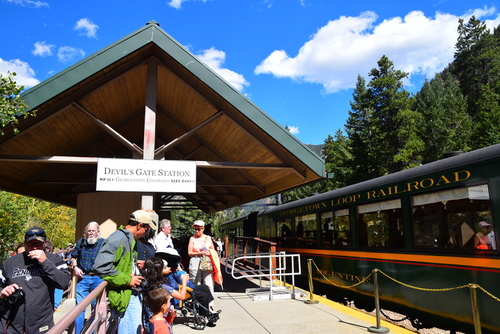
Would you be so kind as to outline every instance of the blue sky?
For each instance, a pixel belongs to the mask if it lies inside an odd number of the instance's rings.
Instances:
[[[136,30],[152,20],[157,21],[164,30],[202,60],[283,126],[289,126],[296,137],[304,143],[319,144],[344,126],[352,98],[352,90],[358,75],[366,76],[384,54],[395,63],[395,67],[411,74],[405,88],[412,92],[418,91],[426,77],[431,78],[453,60],[459,17],[467,20],[473,15],[485,22],[491,30],[500,24],[499,3],[486,0],[422,0],[418,1],[382,0],[363,1],[305,0],[154,0],[137,1],[123,0],[87,1],[0,0],[0,17],[2,36],[0,51],[0,73],[17,72],[16,80],[27,88],[31,87]]]

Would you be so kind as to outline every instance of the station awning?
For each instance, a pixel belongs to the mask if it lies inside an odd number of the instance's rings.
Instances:
[[[196,193],[180,194],[166,192],[154,194],[161,206],[177,202],[179,207],[195,207],[207,212],[215,212],[275,194],[323,178],[325,173],[323,160],[182,46],[152,21],[143,27],[25,92],[23,96],[30,107],[37,110],[37,116],[19,120],[17,127],[22,133],[15,135],[10,126],[3,129],[5,135],[0,137],[0,189],[76,208],[78,194],[96,192],[97,158],[138,158],[197,161]]]

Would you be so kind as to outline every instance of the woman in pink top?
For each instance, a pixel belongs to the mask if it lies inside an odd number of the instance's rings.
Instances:
[[[213,297],[214,295],[214,284],[211,271],[205,271],[199,270],[200,259],[202,255],[210,256],[210,249],[215,250],[211,237],[204,234],[205,223],[201,220],[196,220],[192,226],[196,233],[190,238],[188,246],[188,254],[190,258],[189,265],[189,272],[191,280],[197,285],[203,283],[208,286]],[[211,310],[213,310],[213,301],[211,304]]]

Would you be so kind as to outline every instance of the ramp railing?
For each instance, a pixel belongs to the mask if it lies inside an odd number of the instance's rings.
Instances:
[[[246,293],[253,296],[254,300],[296,298],[295,285],[295,275],[301,275],[301,269],[300,254],[287,254],[284,252],[271,252],[267,253],[257,253],[233,254],[228,256],[225,269],[226,273],[231,275],[234,279],[255,278],[259,279],[259,288],[255,289],[246,289]],[[289,289],[284,285],[287,277],[291,277],[291,281],[292,293],[289,293]],[[270,282],[268,287],[263,286],[264,278]],[[274,279],[280,281],[280,286],[273,286]],[[248,263],[256,264],[248,267]],[[266,296],[262,293],[268,293]]]
[[[71,310],[48,331],[47,334],[57,334],[68,333],[70,334],[74,332],[74,322],[79,315],[91,304],[94,299],[97,299],[96,304],[89,319],[86,323],[81,333],[90,333],[105,334],[107,331],[108,322],[107,324],[108,310],[107,297],[106,290],[107,282],[103,280],[93,291]]]

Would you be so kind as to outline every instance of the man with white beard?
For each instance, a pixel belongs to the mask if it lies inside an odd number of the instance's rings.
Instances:
[[[79,277],[76,286],[76,304],[80,303],[83,299],[95,289],[103,280],[99,276],[92,272],[92,269],[97,255],[104,240],[100,236],[100,231],[99,224],[95,221],[88,223],[85,229],[83,238],[78,240],[71,254],[74,273]],[[83,311],[78,317],[75,322],[75,333],[79,334],[84,324],[85,311]],[[92,308],[95,308],[95,299],[92,303]]]

